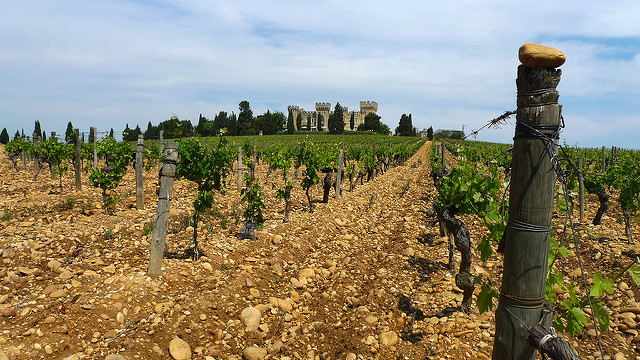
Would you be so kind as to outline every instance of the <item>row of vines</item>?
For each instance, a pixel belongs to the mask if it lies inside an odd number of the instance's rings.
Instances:
[[[192,204],[193,247],[187,251],[195,258],[199,257],[198,238],[198,226],[204,212],[211,209],[215,201],[215,195],[224,196],[233,181],[232,174],[242,170],[239,175],[238,189],[243,207],[244,226],[240,230],[240,236],[255,239],[255,230],[261,228],[265,222],[262,212],[266,207],[261,186],[269,184],[276,189],[277,196],[284,201],[284,222],[288,220],[291,209],[291,193],[296,183],[305,192],[309,213],[314,211],[313,188],[319,184],[322,190],[322,202],[328,203],[331,191],[337,192],[336,185],[339,168],[341,172],[342,188],[352,190],[358,185],[371,180],[377,175],[406,161],[424,142],[414,138],[375,136],[325,136],[291,136],[194,138],[178,140],[179,158],[176,164],[175,177],[195,183],[197,195]],[[119,199],[118,188],[131,165],[135,168],[135,146],[127,142],[119,142],[111,137],[107,137],[94,144],[78,143],[82,171],[87,174],[91,185],[101,189],[105,212],[112,214]],[[59,178],[60,191],[62,191],[62,177],[69,173],[69,167],[76,162],[74,143],[63,143],[54,138],[34,143],[17,138],[5,145],[5,151],[17,172],[21,160],[25,168],[27,158],[34,162],[34,181],[38,176],[44,165],[48,165],[52,175]],[[155,141],[146,141],[142,148],[144,167],[147,171],[161,163],[162,144]],[[259,162],[267,166],[267,171],[264,179],[258,180],[255,170]],[[282,177],[283,181],[272,181],[276,175]],[[282,204],[266,204],[279,208]]]
[[[634,259],[629,259],[627,264],[608,275],[596,270],[586,282],[577,283],[567,276],[566,267],[559,266],[562,261],[579,258],[580,241],[575,230],[572,216],[575,210],[581,183],[588,192],[598,196],[600,207],[592,223],[598,225],[604,213],[609,207],[609,198],[614,194],[622,210],[628,239],[632,242],[630,222],[637,211],[640,199],[640,151],[607,151],[602,161],[602,151],[561,146],[556,161],[557,185],[554,217],[558,218],[565,227],[561,234],[554,234],[552,229],[546,289],[546,299],[560,316],[555,318],[553,324],[556,329],[574,335],[582,331],[589,323],[589,313],[598,322],[600,330],[604,332],[609,328],[610,311],[605,305],[605,296],[614,292],[616,283],[627,273],[636,284],[640,284],[640,268]],[[434,209],[440,223],[442,235],[450,234],[450,268],[453,260],[453,244],[461,250],[464,242],[470,243],[468,230],[462,219],[478,219],[485,229],[479,231],[482,237],[475,247],[481,261],[485,262],[500,255],[494,252],[495,247],[501,253],[501,241],[507,227],[508,215],[511,154],[509,145],[462,141],[442,144],[456,161],[448,167],[442,166],[441,151],[431,151],[432,174],[438,193],[434,202]],[[483,312],[493,309],[499,296],[498,280],[480,275],[474,276],[462,264],[455,283],[465,292],[461,310],[469,311],[471,305],[471,296],[474,286],[481,286],[477,301],[478,311]],[[582,295],[580,288],[587,289]],[[569,294],[561,297],[558,293]],[[582,166],[578,167],[578,158]]]

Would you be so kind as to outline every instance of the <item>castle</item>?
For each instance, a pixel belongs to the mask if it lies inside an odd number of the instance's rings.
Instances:
[[[321,117],[322,121],[320,129],[323,131],[328,131],[328,122],[329,116],[333,111],[331,104],[332,103],[322,102],[315,104],[316,111],[308,111],[297,106],[292,105],[288,106],[288,111],[293,115],[295,130],[301,130],[297,128],[297,121],[298,115],[301,115],[302,121],[301,129],[306,129],[308,121],[311,125],[311,130],[318,130],[318,122]],[[360,111],[355,111],[349,112],[348,107],[343,107],[343,113],[345,126],[343,130],[351,130],[350,123],[352,113],[354,117],[354,131],[359,125],[364,123],[364,119],[367,114],[372,113],[377,114],[378,106],[377,102],[373,101],[360,101]]]

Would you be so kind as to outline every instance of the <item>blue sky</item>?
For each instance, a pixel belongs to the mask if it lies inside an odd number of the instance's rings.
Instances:
[[[416,128],[478,129],[489,120],[515,108],[515,77],[518,64],[517,51],[523,43],[536,42],[562,49],[567,58],[558,90],[566,124],[561,139],[571,145],[594,147],[614,145],[629,148],[640,148],[640,26],[640,1],[528,1],[348,1],[265,1],[233,0],[55,1],[28,0],[4,3],[0,19],[0,128],[6,127],[11,134],[22,128],[31,133],[36,118],[45,130],[63,132],[70,121],[84,132],[94,125],[101,131],[122,131],[125,125],[145,127],[150,120],[155,125],[175,114],[196,123],[200,113],[211,119],[218,111],[237,112],[239,101],[248,100],[256,115],[269,110],[286,112],[286,106],[294,104],[312,110],[316,102],[339,102],[353,110],[361,100],[377,100],[382,121],[395,128],[402,113],[411,113]],[[479,133],[478,140],[512,142],[514,122]]]

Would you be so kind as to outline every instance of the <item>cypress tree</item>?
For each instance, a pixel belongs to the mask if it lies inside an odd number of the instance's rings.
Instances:
[[[0,144],[7,144],[9,141],[9,135],[7,130],[5,126],[0,134]]]

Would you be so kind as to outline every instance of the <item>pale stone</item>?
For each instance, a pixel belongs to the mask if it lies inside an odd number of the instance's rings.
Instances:
[[[259,360],[264,358],[267,354],[267,350],[259,347],[253,346],[244,349],[242,355],[243,359],[250,360]]]
[[[186,360],[191,359],[192,356],[191,349],[188,343],[181,339],[176,337],[170,341],[169,346],[169,352],[172,358],[176,360]]]
[[[393,331],[389,331],[381,333],[379,339],[380,339],[380,343],[385,346],[392,346],[397,344],[399,340],[397,333]]]
[[[293,309],[293,305],[291,301],[288,299],[281,299],[273,297],[270,297],[268,302],[274,306],[286,311],[290,311]]]
[[[520,62],[524,65],[532,68],[536,67],[555,68],[561,66],[566,61],[566,57],[560,50],[550,47],[538,44],[528,43],[523,45],[519,48],[518,55]]]
[[[240,316],[242,322],[245,326],[248,331],[257,330],[260,323],[261,316],[261,312],[257,309],[253,307],[248,307],[243,309]]]

